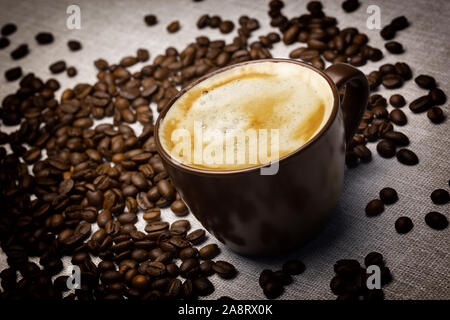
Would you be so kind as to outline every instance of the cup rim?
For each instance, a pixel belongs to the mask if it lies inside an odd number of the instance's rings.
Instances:
[[[336,85],[330,77],[323,71],[304,62],[296,60],[283,58],[271,58],[267,59],[263,59],[246,61],[226,66],[209,73],[190,83],[179,91],[176,95],[171,98],[164,108],[159,114],[155,124],[154,133],[156,148],[160,156],[166,161],[176,168],[186,172],[202,175],[213,176],[235,175],[257,171],[264,167],[268,167],[271,164],[262,164],[255,166],[231,170],[222,170],[204,169],[188,166],[176,160],[165,150],[160,141],[159,134],[159,130],[160,124],[169,110],[178,98],[195,86],[201,82],[215,75],[239,66],[256,63],[271,62],[276,63],[283,62],[297,64],[310,69],[322,76],[328,82],[333,94],[333,107],[325,125],[313,137],[300,147],[278,159],[279,164],[309,148],[327,132],[333,123],[338,113],[339,101],[339,95]]]

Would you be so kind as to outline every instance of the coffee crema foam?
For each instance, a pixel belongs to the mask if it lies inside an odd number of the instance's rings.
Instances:
[[[294,63],[284,62],[260,62],[238,66],[217,74],[199,83],[178,98],[168,111],[160,123],[159,134],[161,143],[166,152],[179,162],[191,167],[214,170],[235,170],[269,163],[300,148],[321,130],[330,116],[334,100],[332,91],[327,81],[319,74],[308,68]],[[245,140],[235,139],[233,145],[233,162],[226,161],[226,144],[225,133],[240,135],[256,130],[256,137],[261,140],[261,128],[267,132],[266,149],[260,147],[260,140],[254,149],[249,148],[253,135],[245,135]],[[223,150],[222,162],[218,151],[211,153],[218,158],[213,163],[193,157],[199,146],[203,150]],[[182,149],[182,141],[186,146],[186,141],[181,139],[177,133],[180,129],[190,133],[190,150]],[[203,133],[200,140],[195,135],[199,122]],[[245,161],[238,161],[242,147],[245,151]],[[270,152],[275,149],[273,143],[278,142],[278,153]],[[256,151],[256,163],[255,156],[250,150]],[[264,158],[263,154],[269,156]]]

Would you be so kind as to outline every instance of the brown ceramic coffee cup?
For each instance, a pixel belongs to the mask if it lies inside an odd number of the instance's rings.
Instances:
[[[300,247],[319,233],[329,220],[342,188],[345,162],[345,146],[354,134],[367,103],[369,93],[367,80],[364,74],[348,64],[334,64],[324,71],[319,70],[305,63],[293,60],[281,59],[265,59],[247,62],[226,67],[205,76],[182,89],[168,104],[160,114],[155,127],[155,136],[157,149],[173,183],[192,212],[202,225],[220,241],[236,252],[246,255],[269,255],[287,251]],[[334,98],[331,113],[322,129],[305,144],[296,150],[280,158],[278,172],[274,175],[260,175],[261,166],[232,170],[207,170],[184,165],[176,160],[164,149],[160,140],[159,127],[167,112],[177,99],[196,85],[212,76],[240,65],[257,63],[268,62],[274,63],[285,62],[296,64],[312,70],[325,79],[331,89]],[[344,101],[340,101],[339,90],[345,86]]]

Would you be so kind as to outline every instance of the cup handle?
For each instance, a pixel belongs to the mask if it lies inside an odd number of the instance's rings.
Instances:
[[[340,63],[336,63],[327,68],[324,72],[333,80],[339,91],[345,84],[346,86],[343,100],[341,106],[343,113],[346,141],[350,142],[360,122],[362,116],[367,104],[369,93],[369,85],[366,77],[362,72],[348,64]]]

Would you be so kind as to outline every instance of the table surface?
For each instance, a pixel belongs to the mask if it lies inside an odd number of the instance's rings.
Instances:
[[[409,125],[398,129],[410,136],[410,147],[420,158],[419,164],[412,167],[403,166],[394,159],[384,159],[378,156],[373,143],[368,145],[374,156],[371,162],[346,171],[343,191],[328,228],[305,247],[291,254],[274,258],[249,259],[235,254],[219,243],[223,253],[218,257],[234,264],[239,270],[238,277],[229,281],[212,276],[216,289],[209,299],[226,295],[240,299],[260,299],[265,297],[258,285],[259,273],[265,268],[278,269],[287,258],[301,258],[307,266],[305,273],[295,277],[293,284],[287,287],[280,299],[335,299],[329,288],[335,261],[342,258],[353,258],[362,261],[368,252],[377,251],[383,254],[395,280],[384,288],[386,299],[450,299],[450,227],[442,231],[433,231],[424,222],[425,213],[436,210],[450,218],[449,205],[434,206],[428,195],[436,188],[448,189],[449,171],[449,121],[434,126],[424,114],[413,114],[405,107]],[[93,65],[94,60],[101,57],[112,63],[118,62],[121,57],[134,54],[138,48],[148,48],[153,58],[169,46],[181,49],[201,34],[216,39],[232,40],[235,34],[222,35],[217,30],[196,28],[196,22],[201,13],[218,14],[237,23],[238,16],[246,14],[259,20],[262,27],[254,33],[251,40],[276,29],[270,27],[267,12],[268,1],[245,1],[239,0],[194,2],[189,0],[113,1],[76,1],[81,9],[81,30],[69,30],[66,26],[66,9],[73,1],[29,0],[2,0],[0,4],[0,24],[12,22],[18,25],[18,31],[9,37],[12,45],[0,52],[0,99],[17,89],[18,82],[8,83],[3,78],[4,71],[19,64],[25,72],[33,72],[44,79],[52,77],[48,69],[49,64],[61,59],[77,67],[79,74],[74,78],[68,78],[65,73],[56,76],[64,89],[80,82],[94,83],[96,71]],[[373,1],[369,4],[377,4],[381,10],[381,25],[388,24],[395,16],[404,15],[412,22],[410,27],[398,33],[396,39],[404,45],[406,52],[398,56],[387,54],[378,30],[369,30],[366,26],[368,4],[365,0],[356,12],[347,15],[340,7],[340,1],[323,1],[325,13],[338,18],[340,28],[354,26],[371,37],[370,44],[383,50],[385,58],[376,63],[369,63],[361,68],[366,74],[383,64],[404,61],[410,65],[415,75],[424,73],[433,75],[441,87],[449,94],[450,16],[450,2],[445,0],[427,1]],[[369,218],[364,215],[364,207],[368,201],[377,197],[379,190],[388,185],[399,192],[399,202],[387,208],[379,217]],[[393,224],[399,216],[409,216],[414,222],[414,229],[406,235],[397,235]],[[394,93],[402,93],[408,102],[426,93],[410,81]],[[285,1],[286,5],[282,12],[289,16],[304,14],[307,1]],[[31,53],[20,61],[12,62],[8,54],[21,43],[28,43]],[[55,42],[47,46],[38,46],[33,38],[40,30],[54,33]],[[287,57],[290,50],[303,45],[298,43],[288,47],[278,42],[272,51],[273,57]],[[157,15],[159,22],[155,27],[146,27],[142,17],[150,12]],[[77,52],[69,52],[66,43],[70,38],[82,41],[83,49]],[[167,34],[165,27],[176,18],[181,22],[181,30],[174,34]],[[162,219],[173,222],[175,215],[165,208]],[[6,267],[6,256],[0,252],[0,271]],[[188,218],[195,229],[201,226],[191,213]],[[378,92],[387,98],[395,91],[382,89]],[[141,216],[137,226],[143,229],[144,223]],[[208,242],[218,242],[209,235]],[[448,105],[444,105],[444,112],[448,113]],[[13,130],[2,126],[1,130]]]

